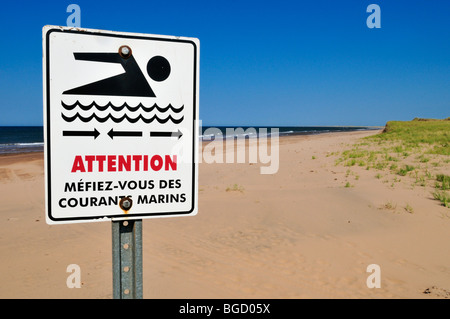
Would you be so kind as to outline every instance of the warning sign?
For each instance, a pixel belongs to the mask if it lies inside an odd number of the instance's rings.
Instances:
[[[44,110],[46,193],[47,224],[97,221],[126,218],[131,219],[193,215],[197,213],[198,166],[198,121],[199,39],[48,26],[44,26],[43,31]],[[123,198],[129,199],[127,211],[119,204]]]

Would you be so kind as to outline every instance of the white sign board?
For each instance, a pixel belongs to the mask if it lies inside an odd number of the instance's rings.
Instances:
[[[46,219],[49,224],[97,221],[116,219],[135,219],[193,215],[197,214],[198,166],[198,131],[199,39],[48,26],[44,26],[43,31],[44,116],[46,193]],[[132,198],[132,208],[123,211],[119,206],[120,199],[126,197]]]

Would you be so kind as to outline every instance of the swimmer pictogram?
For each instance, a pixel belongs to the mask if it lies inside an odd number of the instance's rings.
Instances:
[[[124,73],[64,91],[63,95],[97,95],[120,96],[149,97],[157,97],[147,81],[143,73],[136,62],[133,55],[125,57],[119,53],[103,53],[95,52],[89,53],[81,52],[73,53],[75,60],[108,63],[117,63],[121,64],[125,71]],[[169,77],[171,70],[170,64],[167,59],[161,56],[155,56],[150,59],[147,64],[147,72],[151,79],[158,82],[164,81]]]

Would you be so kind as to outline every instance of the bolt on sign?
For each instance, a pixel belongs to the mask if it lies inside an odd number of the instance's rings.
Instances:
[[[46,183],[46,219],[49,224],[193,215],[197,214],[198,160],[199,39],[178,37],[49,26],[44,26],[43,31],[43,72],[45,165]],[[123,198],[130,199],[126,206],[118,205]]]

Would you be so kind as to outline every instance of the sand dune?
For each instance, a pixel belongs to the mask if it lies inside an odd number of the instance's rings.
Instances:
[[[335,166],[335,157],[329,155],[373,132],[352,132],[280,138],[280,166],[277,175],[260,175],[259,164],[199,164],[199,214],[194,217],[154,219],[143,221],[144,298],[450,298],[449,209],[439,205],[425,188],[413,188],[405,182],[393,188],[374,177],[376,172],[355,168],[350,176],[345,166]],[[0,256],[0,298],[112,298],[111,229],[110,222],[47,226],[44,215],[44,182],[42,153],[4,156],[0,158]],[[82,289],[69,289],[66,285],[68,264],[78,264],[81,268]],[[378,264],[381,270],[381,288],[367,288],[366,281],[368,277],[367,265]],[[406,204],[415,209],[413,213],[405,211]],[[354,187],[344,187],[348,181]]]

